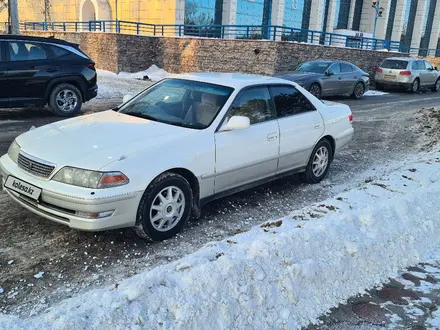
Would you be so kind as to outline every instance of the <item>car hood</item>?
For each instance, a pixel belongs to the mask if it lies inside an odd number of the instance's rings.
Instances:
[[[97,170],[112,162],[117,161],[122,157],[139,151],[158,148],[171,141],[179,140],[183,137],[199,131],[156,122],[116,112],[112,110],[61,121],[37,128],[20,135],[17,140],[23,151],[33,156],[55,164],[59,167],[70,166]]]

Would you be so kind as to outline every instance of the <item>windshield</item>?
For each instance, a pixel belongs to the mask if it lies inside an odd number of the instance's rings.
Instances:
[[[119,112],[163,123],[197,129],[203,129],[209,127],[232,93],[232,88],[205,83],[179,79],[167,79],[150,88],[120,108]]]
[[[331,63],[325,62],[305,62],[297,67],[296,70],[297,71],[302,71],[318,73],[324,73]]]
[[[389,69],[393,69],[402,70],[406,69],[408,65],[408,61],[396,60],[386,60],[382,63],[381,68]]]

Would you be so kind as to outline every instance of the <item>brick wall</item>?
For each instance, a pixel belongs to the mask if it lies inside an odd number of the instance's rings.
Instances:
[[[53,36],[80,44],[82,49],[95,60],[99,68],[115,72],[125,71],[134,72],[146,69],[153,64],[173,73],[209,71],[226,72],[239,72],[271,75],[278,72],[291,70],[300,62],[313,59],[338,59],[352,62],[367,72],[373,77],[375,70],[383,60],[392,55],[387,52],[371,51],[324,46],[274,41],[250,40],[238,40],[194,38],[154,37],[107,33],[77,33],[27,32],[28,35]],[[393,52],[392,56],[400,56]]]

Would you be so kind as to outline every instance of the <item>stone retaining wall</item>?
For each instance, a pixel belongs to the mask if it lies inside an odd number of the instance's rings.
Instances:
[[[154,64],[170,72],[175,73],[209,71],[224,72],[239,72],[271,75],[279,72],[291,70],[300,62],[313,59],[337,59],[349,61],[359,66],[373,77],[375,70],[384,59],[390,56],[403,56],[403,54],[325,46],[299,43],[259,40],[238,40],[194,38],[160,37],[130,35],[107,33],[74,33],[52,32],[26,32],[27,35],[46,36],[52,36],[80,44],[82,50],[92,57],[96,62],[99,68],[115,72],[125,71],[132,72],[144,70]]]

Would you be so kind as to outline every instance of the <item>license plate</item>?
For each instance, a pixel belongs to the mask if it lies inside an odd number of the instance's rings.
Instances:
[[[42,191],[41,189],[34,186],[28,183],[16,178],[12,176],[8,176],[4,186],[7,188],[19,193],[23,195],[31,198],[35,200],[38,200]]]
[[[391,79],[389,80],[395,79],[395,76],[391,75],[385,75],[384,78],[387,79]]]

